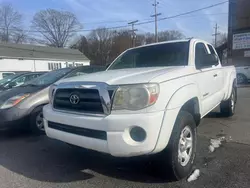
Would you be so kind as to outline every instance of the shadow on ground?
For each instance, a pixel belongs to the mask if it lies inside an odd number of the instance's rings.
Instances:
[[[0,165],[5,168],[11,171],[22,175],[28,178],[45,182],[70,182],[90,179],[94,177],[96,173],[113,178],[138,182],[151,183],[157,183],[170,182],[171,179],[164,180],[155,175],[159,173],[158,169],[153,168],[152,161],[147,158],[115,158],[108,155],[97,153],[97,152],[73,148],[63,143],[50,139],[45,136],[36,137],[28,134],[20,134],[16,133],[7,135],[2,133],[0,136]],[[89,170],[93,172],[92,174]]]
[[[219,112],[211,112],[204,117],[206,118],[225,118],[225,116],[224,116]]]

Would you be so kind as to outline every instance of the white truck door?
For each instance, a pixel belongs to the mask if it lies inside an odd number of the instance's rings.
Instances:
[[[212,45],[208,44],[207,45],[207,46],[210,52],[210,54],[215,54],[213,55],[217,56],[218,62],[213,67],[215,68],[214,77],[215,84],[214,87],[215,87],[215,91],[217,99],[214,99],[218,101],[218,102],[222,100],[224,93],[223,89],[224,87],[224,81],[225,79],[223,74],[223,70],[220,62],[219,57],[216,52]]]
[[[202,42],[198,42],[195,46],[195,65],[197,70],[199,71],[197,75],[196,81],[198,86],[200,90],[202,105],[202,115],[206,114],[213,108],[218,104],[218,99],[215,99],[214,97],[218,88],[216,84],[216,80],[218,75],[217,72],[217,67],[210,65],[209,66],[204,63],[204,60],[209,53],[207,48],[205,44]]]

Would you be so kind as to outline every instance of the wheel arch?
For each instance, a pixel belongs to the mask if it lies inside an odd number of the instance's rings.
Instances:
[[[181,108],[180,111],[184,111],[188,112],[193,116],[196,123],[196,125],[197,127],[200,123],[201,118],[200,107],[199,101],[197,97],[194,97],[192,98],[185,103]]]
[[[198,88],[196,84],[189,84],[180,88],[174,92],[169,101],[167,104],[166,109],[167,110],[178,108],[182,108],[184,106],[188,104],[186,103],[193,101],[193,104],[194,102],[196,108],[195,109],[197,113],[201,113],[202,105],[201,107],[200,93]]]
[[[30,115],[36,111],[36,109],[38,109],[48,104],[49,103],[40,103],[42,104],[37,104],[32,106],[29,110],[29,115]]]
[[[179,113],[182,110],[186,111],[193,115],[195,121],[197,125],[200,123],[201,115],[201,105],[199,92],[198,87],[194,84],[190,84],[180,88],[173,94],[166,107],[162,122],[161,128],[160,129],[158,138],[155,149],[154,148],[153,153],[157,153],[161,151],[165,148],[166,148],[168,144],[173,131],[176,120]]]
[[[228,83],[226,84],[227,90],[224,91],[226,92],[225,95],[224,100],[230,99],[228,98],[231,96],[232,90],[234,87],[237,89],[237,78],[233,75],[235,74],[231,73],[229,79],[228,78]]]

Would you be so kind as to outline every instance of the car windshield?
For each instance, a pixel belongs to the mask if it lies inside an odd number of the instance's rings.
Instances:
[[[37,86],[50,85],[57,81],[66,75],[70,72],[71,72],[72,69],[70,68],[64,68],[66,69],[61,69],[49,72],[23,85],[23,86],[32,85]]]
[[[109,70],[116,69],[133,68],[148,67],[154,67],[175,66],[182,66],[187,65],[188,59],[189,46],[189,42],[179,42],[175,43],[165,43],[136,48],[127,51],[119,57],[113,63],[110,67]]]
[[[0,80],[0,86],[2,86],[8,82],[12,80],[16,77],[18,76],[14,74],[9,76],[8,76]]]

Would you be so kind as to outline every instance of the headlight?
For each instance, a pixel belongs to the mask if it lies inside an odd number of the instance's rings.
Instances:
[[[137,84],[139,85],[134,85],[120,86],[116,92],[114,98],[113,103],[112,110],[120,110],[124,109],[131,110],[139,110],[147,107],[154,104],[158,98],[159,92],[159,85],[157,84]]]
[[[49,91],[49,99],[51,105],[52,103],[55,92],[56,86],[58,85],[54,84],[50,86]]]
[[[0,109],[5,109],[10,108],[18,104],[22,101],[29,96],[31,95],[29,94],[22,94],[12,97],[6,101],[3,105],[1,105]]]

